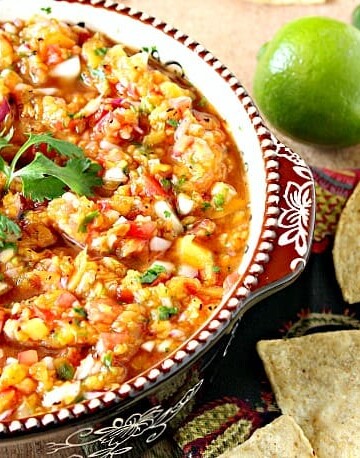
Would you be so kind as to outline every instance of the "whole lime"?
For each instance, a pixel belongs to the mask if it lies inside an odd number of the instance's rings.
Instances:
[[[259,53],[254,79],[254,98],[261,112],[274,127],[291,137],[315,144],[346,146],[360,143],[360,31],[352,26],[333,19],[322,17],[306,17],[286,23]]]

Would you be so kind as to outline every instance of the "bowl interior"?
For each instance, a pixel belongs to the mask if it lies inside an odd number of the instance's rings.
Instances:
[[[266,176],[262,149],[255,129],[243,104],[239,102],[240,89],[238,80],[231,75],[229,71],[216,60],[214,65],[213,56],[202,46],[193,41],[185,35],[169,26],[165,26],[165,31],[159,27],[160,21],[143,15],[140,20],[134,9],[134,15],[118,14],[109,9],[76,3],[70,3],[65,1],[47,2],[40,0],[25,1],[2,0],[0,15],[0,21],[10,20],[18,17],[27,19],[36,14],[40,14],[45,7],[49,6],[51,10],[51,15],[66,22],[73,23],[85,22],[86,26],[92,29],[104,32],[112,39],[125,44],[132,48],[138,49],[155,47],[162,63],[175,62],[180,65],[185,76],[206,98],[213,105],[224,120],[237,145],[246,169],[247,173],[251,211],[251,218],[248,244],[248,248],[238,269],[240,275],[246,271],[260,236],[264,216],[266,192]]]

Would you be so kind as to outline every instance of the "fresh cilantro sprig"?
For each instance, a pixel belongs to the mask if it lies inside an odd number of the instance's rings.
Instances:
[[[21,180],[23,195],[35,201],[42,201],[46,199],[52,199],[61,196],[65,191],[67,187],[79,195],[92,196],[94,187],[101,185],[102,181],[98,174],[101,167],[85,156],[81,148],[69,142],[55,138],[49,133],[42,134],[30,134],[29,138],[19,149],[9,165],[0,157],[0,170],[5,174],[6,178],[5,190],[7,190],[13,180],[17,177]],[[20,169],[16,169],[19,160],[24,153],[32,146],[37,146],[41,144],[46,144],[48,149],[52,149],[68,159],[64,166],[59,166],[40,152],[37,151],[33,160],[28,164]],[[0,149],[10,145],[8,138],[1,137],[0,140]]]
[[[19,226],[5,215],[0,213],[0,249],[4,248],[7,244],[12,243],[21,235],[21,230]]]

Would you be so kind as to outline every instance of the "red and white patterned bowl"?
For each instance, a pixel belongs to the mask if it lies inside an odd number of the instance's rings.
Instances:
[[[111,0],[81,0],[77,1],[51,0],[1,0],[0,21],[21,17],[26,19],[49,5],[53,16],[70,23],[84,22],[89,28],[102,31],[115,40],[136,48],[155,46],[162,62],[176,62],[190,81],[201,91],[227,123],[245,163],[250,192],[251,224],[247,250],[237,270],[231,291],[210,319],[186,342],[174,353],[149,370],[124,384],[117,390],[105,393],[101,396],[52,413],[26,419],[0,423],[0,450],[4,456],[16,456],[17,451],[21,449],[21,456],[82,456],[87,448],[103,450],[103,456],[116,456],[127,453],[143,441],[145,445],[160,437],[169,422],[195,395],[202,383],[203,370],[216,353],[221,352],[229,339],[234,325],[248,308],[266,296],[294,281],[303,270],[309,254],[314,222],[315,205],[314,184],[310,170],[302,159],[279,142],[265,125],[251,99],[236,77],[215,57],[201,45],[183,33],[158,19]]]

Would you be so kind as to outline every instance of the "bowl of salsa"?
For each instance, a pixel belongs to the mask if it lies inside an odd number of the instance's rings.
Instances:
[[[115,2],[14,2],[3,0],[0,18],[0,432],[5,442],[19,436],[30,444],[30,433],[45,434],[50,453],[76,446],[84,431],[104,441],[107,433],[100,428],[101,421],[111,422],[123,445],[138,435],[152,440],[160,436],[169,420],[194,396],[202,383],[201,370],[189,386],[189,378],[228,338],[235,324],[246,310],[265,296],[295,280],[305,266],[309,252],[314,218],[314,186],[309,168],[299,156],[281,144],[265,126],[247,92],[233,74],[200,44],[162,21]],[[49,435],[61,426],[67,439],[62,442],[50,442]],[[181,396],[175,397],[178,388],[185,388]]]

